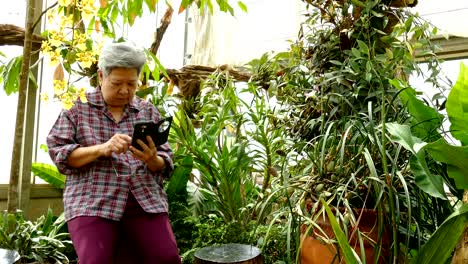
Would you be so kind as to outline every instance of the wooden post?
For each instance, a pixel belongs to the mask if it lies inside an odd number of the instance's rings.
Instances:
[[[228,264],[232,263],[239,264],[263,264],[263,258],[260,250],[256,247],[250,245],[236,244],[221,244],[223,245],[218,245],[206,247],[198,250],[195,254],[195,264]]]

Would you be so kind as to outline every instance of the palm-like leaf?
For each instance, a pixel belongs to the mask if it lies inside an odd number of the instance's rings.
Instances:
[[[31,169],[32,172],[37,176],[56,188],[61,189],[63,189],[65,185],[65,176],[59,172],[56,166],[48,164],[42,163],[33,163]]]

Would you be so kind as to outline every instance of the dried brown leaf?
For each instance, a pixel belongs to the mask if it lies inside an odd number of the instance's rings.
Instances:
[[[60,64],[58,64],[54,71],[53,78],[53,80],[64,80],[64,73],[63,66]]]

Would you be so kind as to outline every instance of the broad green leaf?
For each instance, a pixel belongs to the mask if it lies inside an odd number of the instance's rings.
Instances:
[[[395,123],[389,123],[387,126],[387,130],[390,134],[393,141],[398,143],[415,155],[410,158],[410,165],[415,177],[415,181],[418,187],[425,192],[435,197],[446,199],[446,195],[443,186],[443,180],[441,176],[432,174],[429,169],[426,162],[426,155],[424,150],[420,150],[428,143],[423,142],[418,138],[413,136],[411,133],[410,127],[406,125],[402,125]]]
[[[331,225],[339,245],[340,249],[342,250],[345,262],[346,263],[351,264],[355,263],[357,264],[361,263],[361,262],[355,251],[354,251],[350,245],[346,236],[342,229],[340,227],[334,215],[329,207],[323,198],[322,197],[321,202],[325,209]]]
[[[462,189],[468,189],[468,146],[455,146],[447,144],[443,138],[435,142],[427,144],[425,148],[436,161],[442,162],[447,164],[447,168],[448,176],[454,180],[457,188]]]
[[[399,95],[403,103],[407,108],[412,117],[411,123],[413,124],[411,129],[414,135],[428,142],[432,142],[441,138],[441,137],[437,130],[441,127],[443,119],[443,115],[439,113],[433,108],[426,105],[420,100],[416,96],[416,92],[413,88],[409,87],[405,87],[400,81],[396,80],[388,80],[393,86],[401,91]]]
[[[461,62],[459,76],[457,81],[451,90],[447,99],[446,106],[448,116],[451,124],[450,129],[451,134],[462,143],[463,147],[468,145],[468,68]]]
[[[12,58],[9,62],[4,69],[3,74],[3,81],[4,89],[7,95],[18,92],[19,88],[20,76],[22,60],[22,56],[17,56],[19,57]]]
[[[34,175],[35,175],[39,177],[48,183],[56,188],[61,189],[63,189],[65,185],[65,176],[59,172],[56,166],[48,164],[42,163],[33,163],[31,169]]]
[[[397,123],[389,123],[387,124],[386,125],[387,131],[391,134],[392,138],[392,140],[400,144],[415,155],[419,150],[421,148],[415,149],[415,146],[419,146],[424,143],[423,142],[420,138],[413,136],[410,127],[406,125],[402,125]]]
[[[192,170],[193,164],[193,159],[189,156],[185,156],[180,162],[179,166],[176,167],[166,189],[168,196],[173,197],[178,194],[187,195],[187,182],[189,179],[190,174]]]
[[[426,155],[425,151],[420,151],[414,156],[410,157],[410,165],[415,177],[415,182],[418,187],[425,192],[434,197],[440,198],[446,200],[447,198],[444,189],[444,182],[442,176],[438,175],[432,174],[427,165],[426,160]]]
[[[452,254],[452,252],[460,240],[468,223],[468,204],[464,204],[461,208],[449,216],[442,224],[432,235],[419,252],[416,258],[412,260],[411,264],[423,264],[442,263],[446,263]]]

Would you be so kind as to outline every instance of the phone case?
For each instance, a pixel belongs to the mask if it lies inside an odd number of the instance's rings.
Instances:
[[[146,138],[147,135],[151,136],[152,139],[156,146],[162,145],[167,142],[172,121],[172,116],[165,118],[156,123],[152,121],[148,121],[140,122],[136,123],[134,127],[134,132],[131,145],[140,150],[142,150],[142,148],[137,142],[138,139],[142,140],[146,144],[148,145]]]

